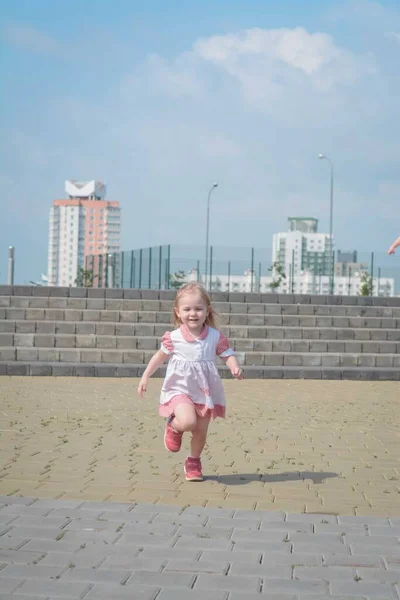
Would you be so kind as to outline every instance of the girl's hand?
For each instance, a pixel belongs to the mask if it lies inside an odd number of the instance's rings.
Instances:
[[[239,380],[242,380],[244,377],[242,369],[241,370],[239,366],[235,367],[231,370],[232,376]]]
[[[142,378],[139,383],[138,388],[138,393],[141,398],[143,398],[144,394],[147,390],[147,385],[148,381],[142,377]]]

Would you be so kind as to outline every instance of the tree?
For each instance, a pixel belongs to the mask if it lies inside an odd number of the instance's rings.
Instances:
[[[77,287],[93,287],[93,279],[94,281],[93,271],[85,269],[81,266],[78,266],[77,279],[76,277],[75,283]]]
[[[279,262],[274,262],[270,268],[267,270],[272,273],[274,279],[273,280],[269,285],[272,291],[273,291],[277,290],[280,286],[284,278],[286,280],[286,276],[284,272],[283,267]],[[277,277],[276,279],[274,278]]]
[[[361,284],[359,292],[359,295],[364,296],[372,296],[373,290],[373,279],[371,275],[367,272],[363,272],[361,275]]]
[[[169,275],[169,280],[170,286],[174,289],[178,289],[182,287],[182,286],[186,284],[186,275],[184,271],[181,270]]]

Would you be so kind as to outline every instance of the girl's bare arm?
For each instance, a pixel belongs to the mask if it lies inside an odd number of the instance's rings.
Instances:
[[[139,383],[138,390],[139,394],[142,398],[144,393],[147,389],[147,384],[150,378],[154,373],[165,361],[168,357],[167,353],[166,355],[160,348],[153,356],[149,362],[143,374]]]

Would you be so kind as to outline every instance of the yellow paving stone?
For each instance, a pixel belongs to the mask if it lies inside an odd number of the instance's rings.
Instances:
[[[329,511],[335,514],[399,514],[400,459],[399,420],[400,397],[397,382],[315,381],[245,381],[239,385],[233,381],[225,380],[228,407],[226,420],[218,420],[211,424],[208,440],[202,460],[206,481],[201,484],[188,484],[183,477],[183,462],[189,451],[190,435],[184,435],[182,452],[175,455],[165,452],[163,445],[164,421],[156,415],[161,380],[154,379],[150,382],[148,396],[139,402],[135,394],[136,379],[35,378],[0,377],[0,492],[50,497],[96,499],[120,498],[130,503],[134,494],[139,501],[208,505],[252,509],[255,502],[257,510]]]

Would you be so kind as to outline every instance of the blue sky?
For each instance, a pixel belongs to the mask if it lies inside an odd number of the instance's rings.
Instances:
[[[220,183],[213,196],[210,237],[213,245],[270,247],[273,232],[285,230],[287,216],[307,214],[320,218],[320,229],[327,232],[329,212],[329,164],[317,159],[319,151],[328,154],[335,166],[334,232],[337,248],[383,252],[400,232],[398,213],[400,186],[400,79],[397,71],[400,59],[400,7],[398,1],[224,0],[169,1],[87,0],[52,1],[46,0],[4,0],[0,9],[1,74],[2,78],[0,161],[0,283],[6,280],[7,246],[16,245],[16,279],[22,283],[39,277],[47,268],[48,214],[53,199],[64,197],[64,179],[100,179],[107,182],[109,199],[120,200],[123,213],[122,248],[129,249],[161,244],[204,244],[206,199],[209,187],[215,179]]]

